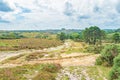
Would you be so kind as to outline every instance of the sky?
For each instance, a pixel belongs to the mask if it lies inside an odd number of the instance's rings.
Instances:
[[[97,26],[101,28],[102,29],[115,29],[120,28],[120,0],[0,0],[0,30],[35,30],[54,29],[59,29],[63,28],[70,29],[83,29],[87,27],[93,26]]]

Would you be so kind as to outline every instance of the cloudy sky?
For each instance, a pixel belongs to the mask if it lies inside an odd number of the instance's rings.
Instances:
[[[98,26],[103,29],[110,28],[120,28],[120,0],[0,0],[0,30],[30,30],[35,29],[33,30],[46,29],[59,29],[63,28],[74,29],[83,29],[86,27],[92,26],[94,25]]]

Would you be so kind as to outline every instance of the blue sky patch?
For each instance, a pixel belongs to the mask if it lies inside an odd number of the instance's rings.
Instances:
[[[9,5],[4,2],[0,1],[0,11],[5,12],[7,12],[14,11],[8,6]]]

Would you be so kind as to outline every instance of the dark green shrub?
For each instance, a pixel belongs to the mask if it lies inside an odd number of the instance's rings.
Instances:
[[[118,56],[114,59],[114,64],[111,71],[110,70],[110,74],[109,77],[110,75],[110,80],[120,80],[120,55]]]
[[[91,45],[87,47],[86,48],[86,52],[92,53],[99,54],[103,48],[103,46],[99,45]]]
[[[99,54],[104,47],[105,46],[99,45],[95,45],[94,48],[94,52],[95,54]]]
[[[102,49],[101,56],[97,59],[96,60],[96,65],[98,63],[99,64],[99,65],[112,66],[113,64],[113,59],[118,55],[119,51],[119,46],[113,44],[111,45],[106,45],[103,50]],[[103,63],[100,64],[99,63],[101,62]]]
[[[101,56],[96,59],[96,63],[94,64],[98,65],[102,65],[103,60]]]
[[[88,45],[90,46],[85,47],[85,52],[87,52],[92,53],[94,49],[92,45]]]

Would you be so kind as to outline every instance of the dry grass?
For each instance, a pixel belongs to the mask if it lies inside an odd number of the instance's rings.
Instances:
[[[16,50],[25,49],[41,49],[45,48],[54,47],[62,44],[62,42],[58,40],[54,40],[42,39],[28,38],[30,39],[19,39],[5,40],[0,40],[0,51]]]
[[[45,79],[46,80],[55,80],[56,74],[61,68],[62,67],[58,64],[36,64],[34,65],[25,65],[17,67],[11,68],[4,68],[0,69],[0,80],[30,80],[28,79],[37,80],[43,80],[44,77]]]

